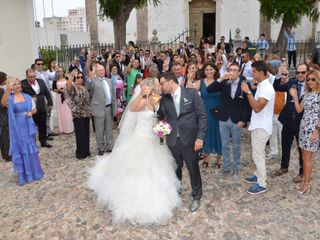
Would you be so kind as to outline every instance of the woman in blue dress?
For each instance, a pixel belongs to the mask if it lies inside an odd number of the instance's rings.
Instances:
[[[208,123],[207,124],[207,132],[204,140],[203,153],[203,165],[208,168],[209,161],[209,157],[210,153],[215,153],[217,154],[216,158],[215,167],[220,168],[221,164],[221,160],[222,150],[220,134],[219,127],[219,122],[214,116],[214,112],[217,111],[220,105],[221,99],[220,93],[208,93],[206,89],[208,85],[209,85],[215,81],[219,78],[219,69],[215,66],[213,62],[207,62],[203,65],[204,75],[204,79],[201,80],[200,87],[200,93],[206,107]]]
[[[19,185],[23,185],[43,178],[44,173],[41,167],[36,142],[36,135],[37,131],[32,116],[37,111],[31,97],[28,95],[21,92],[20,79],[10,78],[5,93],[2,99],[2,105],[7,106],[8,108],[9,125],[10,145],[10,149],[9,153],[12,157],[14,172],[18,177]]]

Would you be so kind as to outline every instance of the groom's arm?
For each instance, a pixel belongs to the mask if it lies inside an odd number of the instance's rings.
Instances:
[[[202,140],[204,140],[205,135],[207,128],[207,115],[205,107],[203,101],[197,91],[195,90],[193,94],[194,102],[194,106],[198,123],[198,128],[197,139]]]

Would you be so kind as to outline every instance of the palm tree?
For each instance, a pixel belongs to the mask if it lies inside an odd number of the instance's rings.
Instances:
[[[160,3],[160,0],[99,0],[100,7],[99,10],[99,15],[101,19],[108,18],[112,19],[113,21],[114,32],[115,42],[116,46],[119,47],[124,46],[126,42],[126,24],[129,18],[131,11],[135,8],[142,8],[148,5],[148,2],[156,6]]]
[[[269,21],[272,20],[278,21],[282,20],[282,25],[277,38],[275,49],[283,53],[285,50],[286,45],[285,43],[286,41],[283,35],[283,31],[288,27],[291,28],[296,26],[300,23],[303,16],[308,16],[312,22],[316,22],[318,20],[319,16],[318,8],[319,0],[263,0],[259,0],[260,4],[260,12],[262,16],[266,17]]]

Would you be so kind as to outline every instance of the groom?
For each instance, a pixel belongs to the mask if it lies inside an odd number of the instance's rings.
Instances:
[[[188,169],[191,178],[192,196],[193,200],[190,209],[193,212],[199,208],[200,204],[200,199],[202,195],[202,184],[198,161],[198,152],[203,146],[203,141],[207,127],[207,117],[203,102],[197,91],[194,89],[181,88],[175,75],[170,72],[168,72],[160,76],[160,85],[164,94],[161,100],[158,112],[159,118],[160,120],[165,119],[173,128],[172,132],[167,136],[166,141],[173,155],[176,160],[177,166],[176,174],[180,181],[182,180],[182,172],[183,160],[184,160]]]

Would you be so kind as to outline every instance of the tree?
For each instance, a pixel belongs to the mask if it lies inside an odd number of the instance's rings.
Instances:
[[[285,52],[286,42],[283,33],[284,29],[288,27],[292,28],[300,24],[302,17],[306,15],[312,22],[316,22],[319,17],[318,6],[319,0],[259,0],[260,4],[260,12],[262,16],[266,17],[269,21],[274,19],[277,23],[282,19],[282,25],[280,31],[278,35],[276,44],[275,49],[281,52],[281,53]]]
[[[115,43],[117,47],[125,46],[126,40],[126,24],[129,18],[131,11],[135,8],[139,9],[144,7],[148,5],[148,2],[156,6],[160,3],[160,0],[99,0],[100,7],[99,8],[99,15],[101,19],[110,18],[113,22]]]

